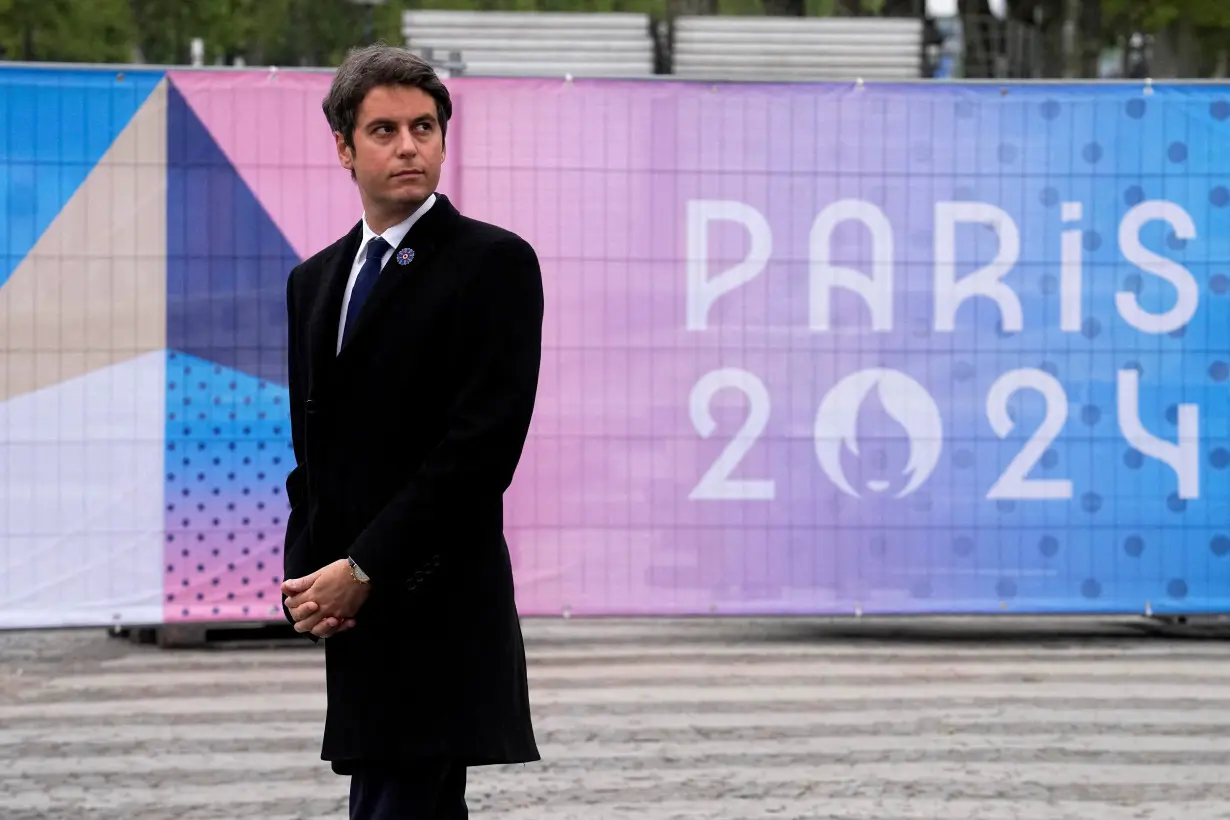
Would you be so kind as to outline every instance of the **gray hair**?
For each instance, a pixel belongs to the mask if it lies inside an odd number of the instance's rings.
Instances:
[[[428,62],[404,48],[380,43],[374,45],[351,49],[335,75],[329,92],[322,102],[323,111],[332,130],[344,136],[346,144],[352,148],[358,109],[369,92],[376,87],[393,85],[419,88],[435,100],[442,139],[446,135],[448,122],[452,114],[452,102],[449,92]]]

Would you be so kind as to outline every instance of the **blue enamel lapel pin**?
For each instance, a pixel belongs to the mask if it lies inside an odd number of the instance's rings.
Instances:
[[[408,248],[406,248],[399,251],[396,258],[399,265],[405,266],[411,263],[415,256],[415,250]]]

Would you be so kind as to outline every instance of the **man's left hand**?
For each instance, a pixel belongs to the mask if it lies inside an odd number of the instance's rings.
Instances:
[[[282,593],[287,596],[286,604],[295,619],[295,630],[301,633],[310,631],[319,637],[327,637],[348,626],[370,594],[370,585],[356,581],[352,575],[348,560],[342,558],[303,578],[285,580],[282,585]]]

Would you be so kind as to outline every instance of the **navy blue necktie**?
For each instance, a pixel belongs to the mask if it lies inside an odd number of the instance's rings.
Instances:
[[[392,246],[379,235],[369,241],[366,251],[366,258],[357,278],[349,302],[343,334],[343,346],[350,337],[355,321],[381,272],[383,255]]]

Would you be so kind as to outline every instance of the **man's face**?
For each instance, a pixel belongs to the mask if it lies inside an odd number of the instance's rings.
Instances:
[[[354,149],[347,146],[342,134],[335,134],[339,158],[343,167],[353,171],[367,207],[400,210],[422,203],[437,187],[445,154],[444,144],[435,101],[429,94],[418,88],[402,86],[379,86],[369,92],[359,107],[353,139]]]

